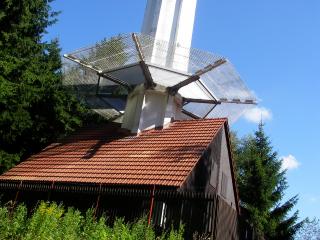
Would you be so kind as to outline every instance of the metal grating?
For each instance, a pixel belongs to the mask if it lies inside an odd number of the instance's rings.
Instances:
[[[129,88],[148,81],[142,65],[145,65],[154,83],[170,88],[182,82],[189,77],[199,74],[199,70],[203,69],[222,60],[226,62],[202,74],[199,79],[177,90],[184,98],[209,99],[221,103],[208,113],[212,106],[208,103],[204,104],[188,103],[184,109],[200,117],[229,117],[231,122],[237,119],[242,112],[256,102],[256,98],[252,92],[248,89],[231,63],[221,56],[196,49],[190,48],[184,48],[176,44],[159,40],[147,35],[138,33],[136,34],[126,34],[103,40],[90,47],[84,48],[65,55],[66,58],[73,61],[76,65],[70,63],[66,64],[64,81],[65,85],[76,91],[79,97],[85,99],[89,96],[97,95],[102,89],[105,94],[109,88],[111,94],[114,86],[119,84]]]

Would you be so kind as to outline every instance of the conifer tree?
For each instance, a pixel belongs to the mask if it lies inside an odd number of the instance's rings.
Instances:
[[[293,213],[290,217],[289,213],[296,204],[298,199],[296,195],[283,203],[284,192],[288,186],[285,175],[285,171],[281,169],[281,162],[276,153],[272,148],[270,140],[265,134],[262,122],[253,136],[249,136],[242,141],[236,140],[233,145],[237,167],[237,179],[240,196],[241,206],[245,209],[243,216],[246,220],[254,229],[256,238],[259,239],[292,239],[297,231],[301,227],[301,223],[298,223],[298,212]]]
[[[51,0],[2,0],[0,4],[0,172],[2,172],[41,148],[60,135],[72,130],[81,124],[80,115],[84,112],[84,108],[77,102],[75,98],[66,93],[62,85],[62,80],[60,50],[56,39],[46,43],[43,39],[46,29],[56,21],[57,12],[53,12],[50,7]]]
[[[312,219],[307,218],[304,222],[302,227],[300,228],[295,237],[296,240],[307,240],[305,239],[312,240],[320,240],[320,220],[316,218]]]

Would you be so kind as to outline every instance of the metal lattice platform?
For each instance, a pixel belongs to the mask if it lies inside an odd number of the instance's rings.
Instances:
[[[248,89],[231,63],[223,57],[196,49],[187,49],[172,43],[161,41],[147,35],[139,34],[126,34],[101,41],[90,47],[80,49],[64,56],[71,61],[65,64],[64,84],[72,89],[94,110],[108,118],[110,114],[114,117],[123,113],[127,94],[137,85],[145,84],[151,87],[158,85],[165,87],[170,91],[180,93],[184,100],[184,114],[197,118],[228,117],[231,122],[235,121],[247,108],[252,106],[256,101],[254,94]]]

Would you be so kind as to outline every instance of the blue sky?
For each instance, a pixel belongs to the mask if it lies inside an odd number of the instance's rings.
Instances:
[[[247,0],[243,1],[229,0],[198,0],[193,42],[193,47],[220,54],[231,60],[246,83],[258,96],[260,100],[259,108],[265,108],[266,131],[280,157],[285,156],[290,163],[297,161],[299,166],[287,171],[289,187],[286,193],[287,198],[299,193],[300,198],[297,208],[300,212],[301,217],[320,217],[320,158],[317,150],[320,150],[320,83],[319,79],[320,65],[320,0],[271,0],[265,1]],[[54,10],[61,11],[57,24],[49,28],[46,39],[59,38],[63,54],[64,53],[92,44],[104,38],[116,35],[120,33],[139,32],[141,27],[146,0],[97,0],[83,1],[70,0],[66,1],[57,1],[52,4]],[[252,133],[258,125],[243,118],[231,127],[241,135]]]

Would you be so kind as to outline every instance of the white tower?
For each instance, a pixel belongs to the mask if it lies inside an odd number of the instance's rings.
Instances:
[[[151,63],[168,66],[182,71],[187,72],[188,68],[188,56],[191,45],[197,0],[148,0],[145,12],[142,29],[142,33],[153,37],[157,41],[162,41],[167,44],[166,49],[162,48],[160,53],[156,45],[153,49],[153,56],[151,59]],[[154,89],[145,89],[143,85],[131,93],[128,97],[127,105],[123,121],[123,127],[129,129],[134,132],[138,132],[151,127],[160,127],[170,122],[171,118],[177,119],[181,119],[183,115],[181,114],[182,102],[180,95],[170,96],[164,87],[159,86]],[[169,53],[168,49],[170,44],[174,46],[173,53]],[[162,55],[161,59],[159,63],[159,55]]]
[[[195,16],[196,6],[197,0],[148,0],[145,13],[144,18],[142,29],[142,33],[155,37],[155,39],[173,43],[183,47],[190,48],[191,46],[193,29]]]
[[[247,107],[255,103],[255,97],[242,81],[239,75],[229,61],[223,57],[191,48],[197,0],[148,0],[141,33],[128,34],[101,42],[91,47],[81,49],[69,54],[65,54],[66,58],[78,64],[92,73],[97,74],[98,79],[89,77],[80,68],[76,72],[72,67],[68,75],[70,79],[65,82],[71,87],[75,88],[78,95],[85,99],[88,106],[101,115],[122,123],[122,127],[129,130],[133,133],[138,133],[146,129],[163,127],[173,119],[179,120],[189,118],[226,117],[237,119]],[[120,86],[128,90],[120,96],[115,87]]]
[[[182,71],[187,71],[188,65],[188,58],[186,57],[191,46],[197,0],[148,0],[144,17],[142,29],[142,33],[153,37],[157,40],[163,41],[167,43],[175,45],[174,53],[169,56],[164,56],[163,58],[165,62],[159,63],[169,67],[173,67]],[[159,52],[154,52],[154,55],[159,55]],[[171,66],[174,61],[175,66]],[[154,51],[158,51],[155,48]],[[164,51],[163,54],[167,54]]]

